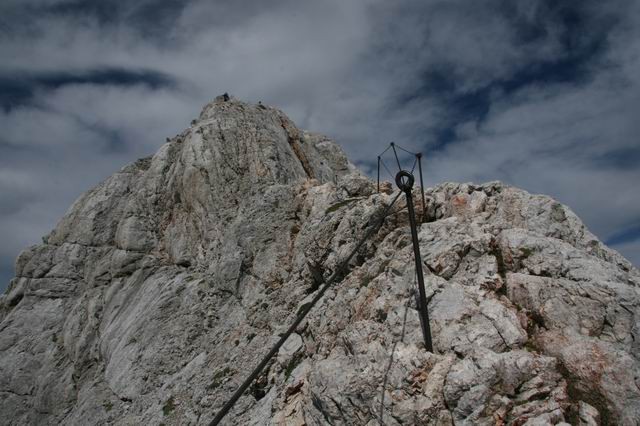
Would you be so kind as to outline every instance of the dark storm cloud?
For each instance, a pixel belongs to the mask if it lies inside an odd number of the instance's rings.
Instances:
[[[37,24],[48,21],[73,21],[79,25],[90,25],[94,23],[101,27],[108,27],[114,25],[126,25],[131,27],[147,38],[163,39],[167,28],[171,26],[175,19],[190,2],[186,0],[143,0],[134,2],[125,0],[91,1],[84,0],[56,1],[6,0],[0,9],[3,13],[4,19],[0,18],[0,27],[6,35],[17,34],[32,36],[38,36],[42,29]]]
[[[0,74],[0,105],[6,110],[33,102],[36,92],[57,89],[66,85],[83,84],[118,86],[128,86],[141,84],[154,89],[175,86],[175,81],[167,75],[156,71],[146,70],[107,69],[88,70],[81,72],[50,72],[30,74],[26,73]]]
[[[190,2],[174,0],[144,1],[133,2],[125,0],[97,1],[70,0],[57,2],[40,9],[40,14],[50,14],[64,17],[85,18],[92,18],[105,25],[123,21],[127,24],[146,25],[161,25],[173,19]]]
[[[531,86],[584,85],[598,72],[598,66],[607,50],[607,39],[617,19],[615,15],[594,9],[594,2],[576,2],[550,1],[536,2],[534,6],[523,6],[523,2],[505,1],[482,2],[483,11],[488,10],[492,16],[503,16],[512,45],[517,47],[521,52],[545,52],[545,45],[554,47],[552,55],[520,55],[508,64],[504,71],[498,70],[492,75],[470,84],[465,81],[461,63],[449,58],[425,62],[426,69],[416,76],[416,83],[397,95],[396,104],[401,106],[421,98],[436,99],[442,108],[441,120],[433,131],[432,141],[429,145],[430,150],[438,150],[457,139],[454,126],[460,122],[473,121],[480,123],[486,118],[492,104],[501,99],[511,97],[513,93]],[[436,17],[429,19],[428,9],[417,15],[424,18],[424,33],[428,38],[430,21],[441,14],[455,15],[464,13],[468,4],[445,5],[444,10],[430,10]],[[416,10],[410,9],[407,13],[415,14]],[[491,58],[486,58],[486,62],[491,64]]]
[[[637,224],[628,229],[625,229],[621,231],[616,233],[607,239],[606,243],[611,245],[626,244],[624,243],[637,242],[640,238],[640,224]]]
[[[640,142],[635,146],[628,146],[604,152],[603,154],[592,159],[594,167],[601,169],[626,170],[636,170],[640,164]]]
[[[224,91],[254,103],[259,100],[283,109],[301,127],[333,136],[365,171],[374,172],[376,156],[391,139],[414,151],[424,150],[428,185],[444,181],[485,181],[499,179],[534,192],[548,193],[572,207],[593,231],[639,265],[640,242],[635,231],[640,209],[637,194],[640,122],[636,118],[640,103],[640,5],[632,0],[588,1],[461,0],[389,2],[384,0],[305,2],[293,1],[106,1],[10,0],[0,3],[0,129],[0,200],[0,264],[11,265],[18,251],[46,234],[78,195],[125,164],[156,151],[166,137],[180,132],[209,100]]]

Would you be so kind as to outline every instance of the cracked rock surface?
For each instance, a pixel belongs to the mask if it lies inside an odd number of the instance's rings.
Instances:
[[[167,142],[155,155],[126,167],[78,199],[42,244],[26,249],[16,261],[16,276],[0,300],[0,414],[3,424],[206,425],[347,254],[395,195],[389,183],[377,194],[375,184],[359,173],[336,144],[322,136],[299,130],[280,110],[221,98],[206,106],[190,128]],[[435,354],[425,352],[415,302],[415,265],[403,196],[383,225],[350,262],[349,269],[318,303],[222,423],[232,425],[459,425],[640,424],[640,272],[593,236],[571,210],[550,198],[493,182],[481,185],[447,183],[425,190],[426,206],[415,205],[421,219],[419,234]]]

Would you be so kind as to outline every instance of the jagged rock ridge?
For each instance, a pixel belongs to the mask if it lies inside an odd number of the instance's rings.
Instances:
[[[0,414],[6,424],[207,424],[251,369],[362,234],[368,223],[392,198],[390,184],[378,195],[373,184],[356,170],[336,144],[322,136],[298,130],[284,114],[273,108],[220,98],[206,106],[190,128],[166,143],[155,156],[133,163],[79,198],[43,243],[25,250],[16,261],[16,277],[0,300]],[[436,355],[425,352],[413,299],[414,267],[406,214],[402,204],[352,261],[349,272],[326,295],[226,419],[228,424],[389,424],[635,424],[640,416],[640,273],[630,263],[598,241],[568,208],[548,198],[494,182],[482,185],[448,183],[427,189],[427,205],[419,232]]]

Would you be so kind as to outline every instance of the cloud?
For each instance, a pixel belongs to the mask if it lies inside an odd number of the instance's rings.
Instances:
[[[165,138],[180,132],[210,99],[224,91],[253,102],[260,100],[283,109],[301,127],[333,136],[363,169],[374,172],[375,156],[391,139],[410,149],[424,151],[428,182],[501,179],[534,192],[547,193],[570,205],[595,233],[632,257],[637,239],[623,242],[610,239],[638,223],[640,208],[634,184],[640,180],[637,112],[640,108],[640,5],[630,0],[568,2],[564,1],[442,0],[397,2],[379,0],[310,2],[287,0],[264,2],[146,0],[142,1],[6,0],[0,6],[0,129],[0,198],[4,201],[0,213],[0,263],[7,265],[25,245],[37,243],[78,195],[128,162],[155,152]]]
[[[624,229],[613,234],[606,242],[607,244],[616,245],[621,245],[631,243],[640,240],[640,223],[639,223],[629,227],[631,228]]]
[[[55,72],[31,74],[17,73],[10,75],[0,75],[0,105],[7,111],[13,108],[33,102],[38,98],[37,94],[68,85],[90,84],[121,87],[125,86],[144,85],[154,89],[164,87],[171,87],[174,83],[170,77],[156,71],[113,69],[106,68],[73,73],[69,72]]]
[[[633,241],[613,246],[615,249],[622,254],[631,262],[636,266],[640,264],[640,241],[637,239]]]

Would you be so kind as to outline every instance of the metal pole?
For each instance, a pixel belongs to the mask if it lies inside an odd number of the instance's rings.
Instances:
[[[378,156],[377,171],[377,191],[379,194],[380,190],[380,164],[381,158],[382,157]]]
[[[393,142],[390,143],[390,144],[393,150],[395,158],[396,159],[399,171],[403,170],[402,169],[397,152],[395,147],[395,143]]]
[[[423,176],[421,164],[422,153],[417,153],[416,155],[418,159],[418,165],[420,178],[421,192],[422,204],[423,216],[423,220],[421,221],[424,221],[426,217],[426,209],[425,196],[424,189]]]
[[[415,215],[412,196],[412,189],[414,181],[414,177],[408,172],[401,170],[396,176],[396,183],[401,190],[405,193],[406,197],[408,211],[412,238],[417,279],[419,292],[418,299],[418,308],[421,326],[426,348],[428,351],[433,353],[433,347],[430,328],[428,311],[422,266],[422,262],[420,253]]]

